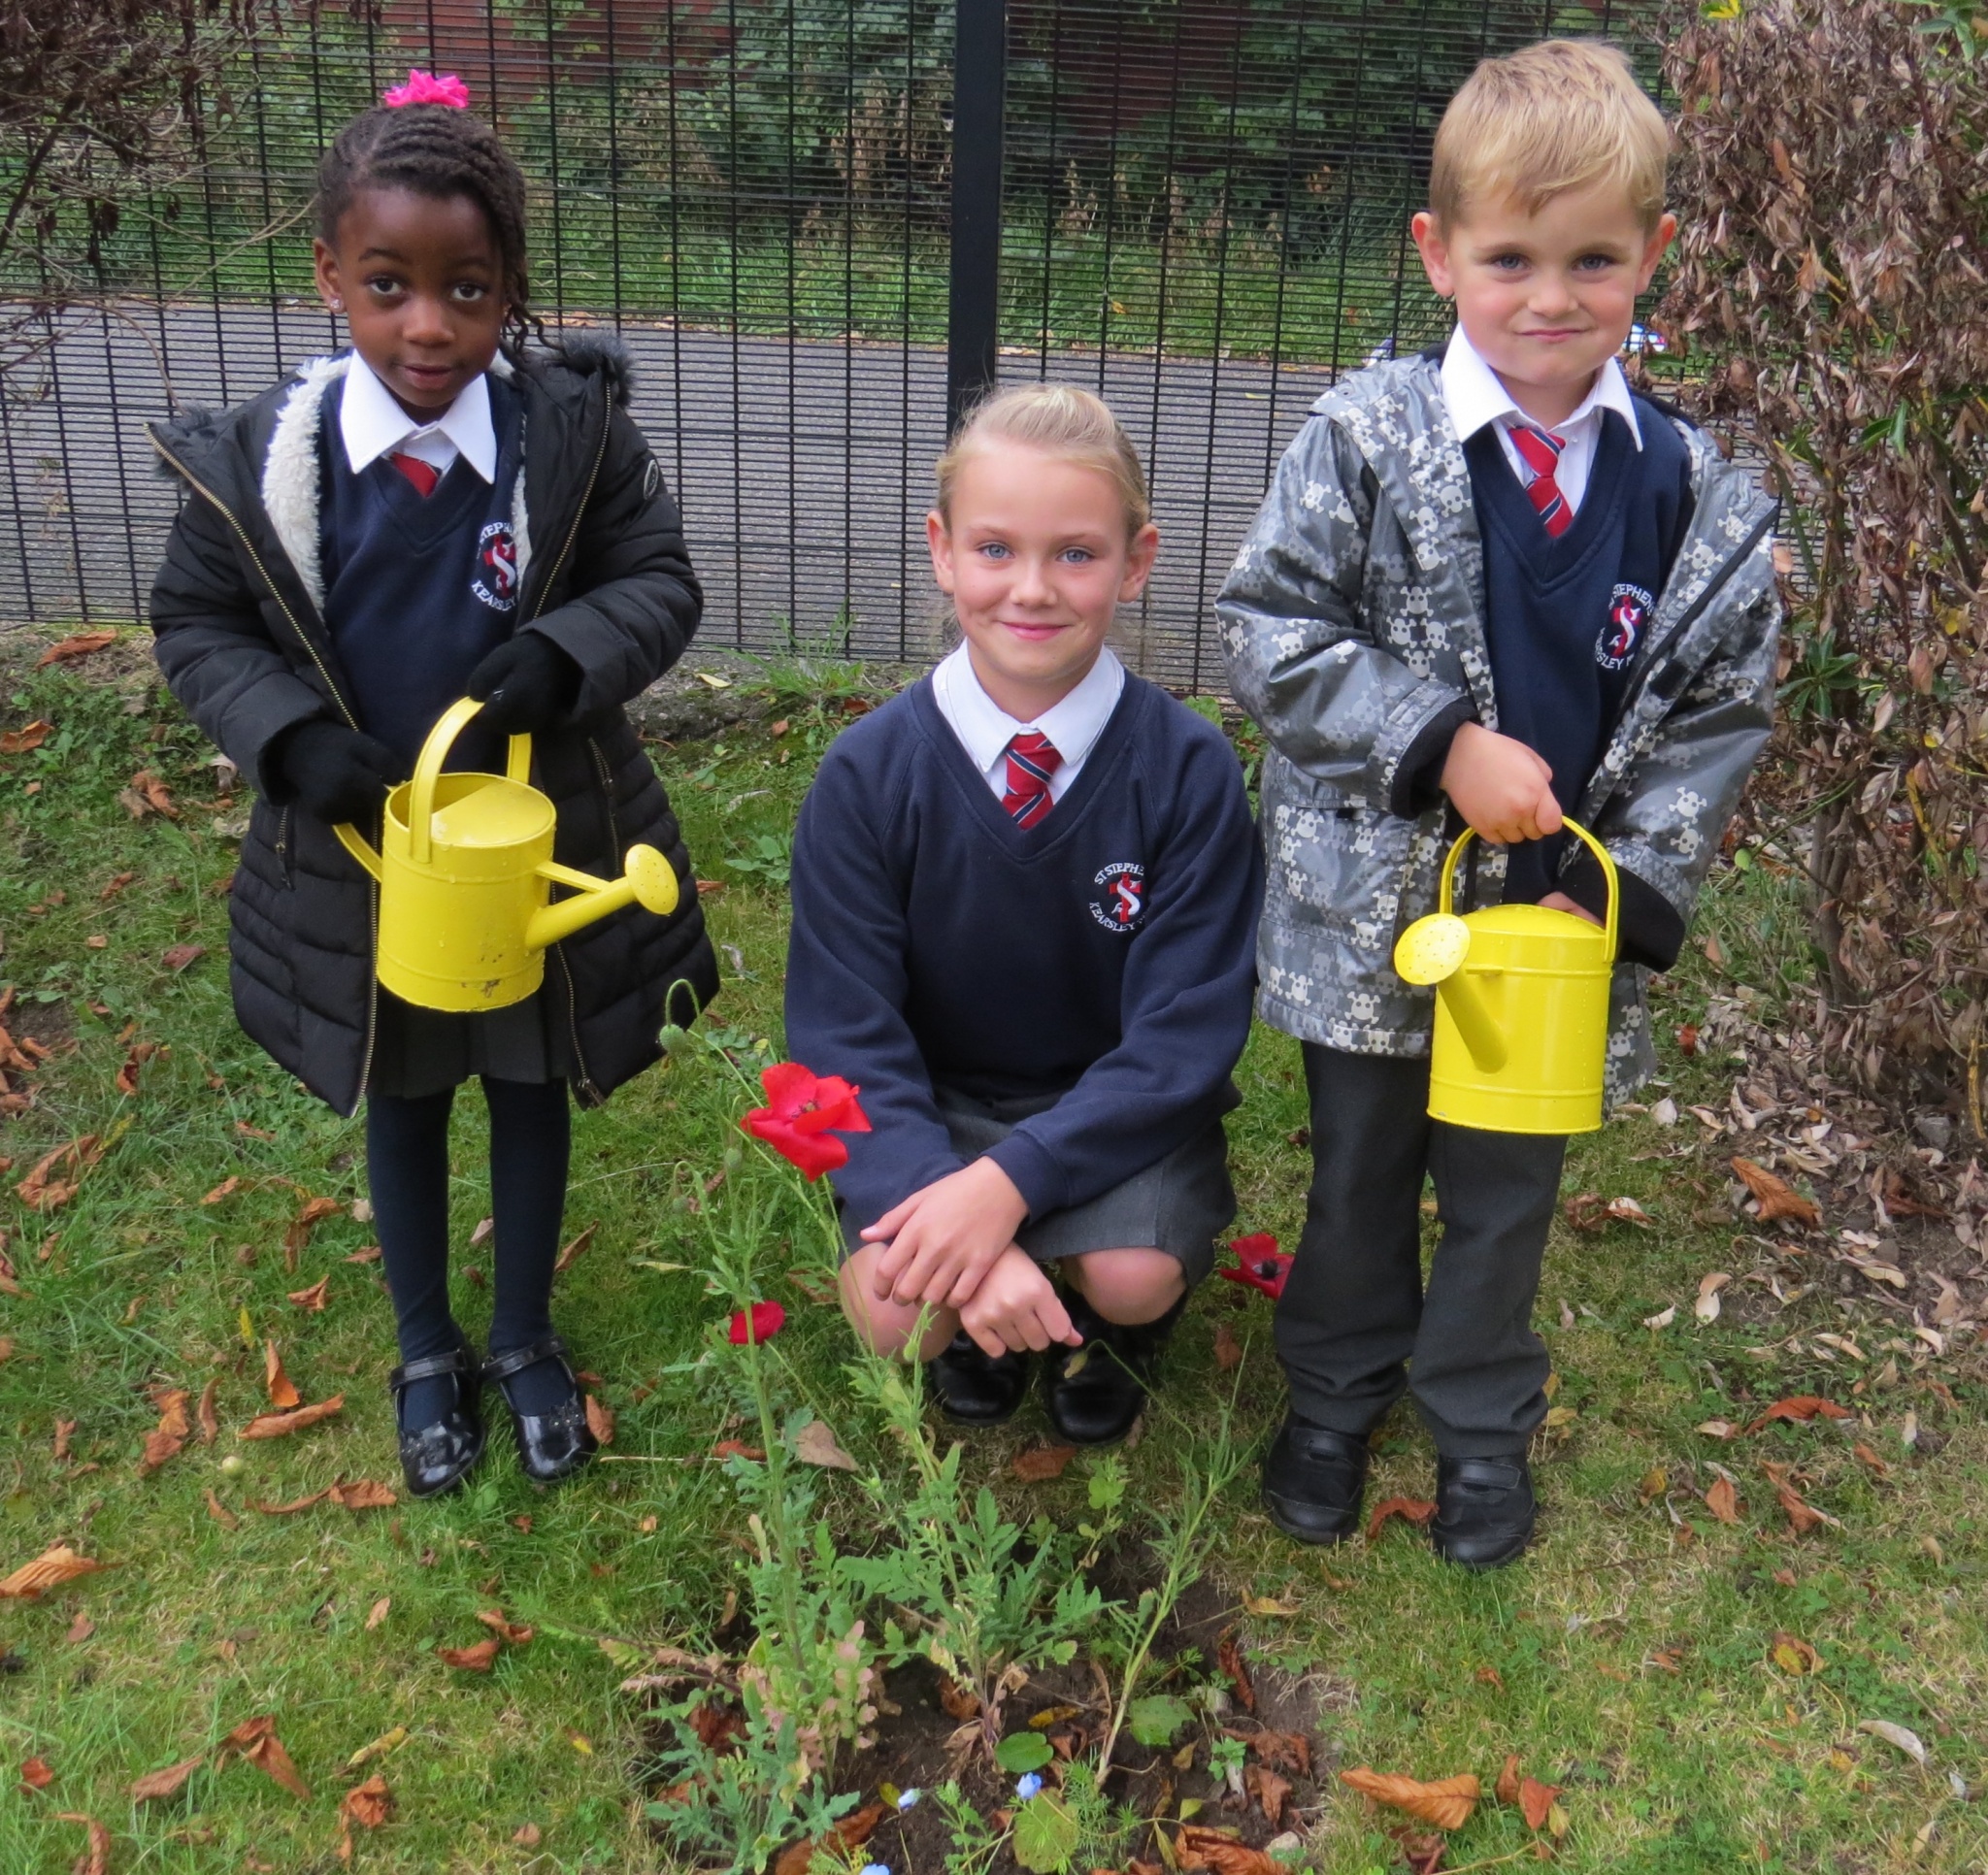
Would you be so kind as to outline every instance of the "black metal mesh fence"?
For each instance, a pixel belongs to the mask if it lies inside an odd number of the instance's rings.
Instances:
[[[636,411],[679,490],[709,600],[705,640],[747,648],[845,647],[865,656],[918,658],[936,643],[921,520],[944,426],[954,103],[985,71],[955,72],[953,0],[387,0],[370,20],[324,9],[263,45],[216,115],[204,168],[129,209],[85,266],[55,230],[39,268],[0,286],[20,299],[82,272],[98,301],[55,315],[57,342],[11,378],[0,404],[0,619],[138,618],[177,495],[154,475],[142,420],[179,403],[229,403],[342,340],[310,289],[309,194],[316,154],[343,120],[414,65],[461,73],[532,179],[535,298],[550,322],[615,326],[637,361]],[[1452,0],[1010,0],[998,323],[1001,374],[1084,381],[1110,399],[1146,453],[1164,543],[1158,575],[1127,636],[1147,674],[1193,688],[1214,680],[1207,606],[1278,452],[1330,377],[1380,346],[1424,345],[1444,327],[1405,238],[1442,103],[1477,58],[1551,32],[1608,33],[1631,47],[1654,11],[1637,0],[1556,7]]]

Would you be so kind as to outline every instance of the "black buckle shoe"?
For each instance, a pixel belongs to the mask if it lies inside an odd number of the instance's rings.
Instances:
[[[1304,1423],[1289,1413],[1264,1459],[1260,1497],[1273,1523],[1287,1535],[1308,1544],[1328,1545],[1343,1541],[1357,1530],[1369,1463],[1368,1438]]]
[[[1430,1527],[1431,1541],[1438,1555],[1468,1569],[1492,1569],[1515,1560],[1528,1546],[1536,1525],[1537,1505],[1527,1459],[1521,1454],[1493,1458],[1439,1458],[1436,1512]]]
[[[456,1404],[438,1421],[416,1429],[400,1429],[398,1438],[399,1458],[410,1494],[416,1497],[434,1497],[454,1488],[479,1461],[485,1449],[486,1431],[479,1409],[476,1358],[466,1345],[448,1352],[398,1365],[391,1370],[387,1382],[394,1398],[397,1423],[401,1397],[408,1384],[447,1375],[457,1376]]]
[[[1163,1316],[1148,1324],[1123,1325],[1108,1322],[1080,1295],[1069,1290],[1064,1296],[1073,1324],[1085,1338],[1080,1350],[1057,1350],[1048,1367],[1047,1413],[1056,1431],[1068,1443],[1105,1446],[1126,1438],[1143,1410],[1160,1352],[1186,1303],[1184,1295]]]
[[[539,1342],[491,1356],[482,1365],[483,1380],[498,1387],[511,1413],[521,1466],[528,1477],[539,1483],[553,1483],[580,1469],[596,1453],[599,1443],[588,1425],[579,1385],[566,1359],[567,1347],[562,1338],[555,1333]],[[525,1414],[517,1409],[504,1386],[506,1379],[547,1359],[557,1361],[570,1388],[569,1397],[547,1414]]]
[[[976,1426],[993,1426],[1011,1418],[1025,1398],[1030,1376],[1030,1358],[1026,1352],[1007,1352],[997,1358],[987,1356],[963,1329],[925,1367],[930,1388],[945,1417]]]

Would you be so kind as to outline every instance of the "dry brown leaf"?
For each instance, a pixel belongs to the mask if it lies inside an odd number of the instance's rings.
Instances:
[[[1367,1531],[1367,1540],[1370,1544],[1376,1541],[1386,1523],[1392,1518],[1398,1517],[1412,1525],[1425,1527],[1435,1515],[1436,1507],[1434,1501],[1396,1497],[1384,1500],[1375,1506],[1370,1517]]]
[[[345,1401],[341,1393],[327,1400],[298,1407],[293,1410],[260,1415],[241,1430],[240,1437],[253,1439],[280,1437],[319,1423],[339,1413]]]
[[[80,1813],[58,1813],[58,1820],[83,1826],[87,1833],[87,1850],[72,1863],[72,1875],[108,1875],[112,1839],[109,1828],[95,1818]]]
[[[862,1807],[835,1825],[832,1833],[843,1850],[854,1850],[867,1842],[890,1811],[882,1802],[874,1802]],[[787,1847],[775,1861],[775,1875],[806,1875],[816,1852],[828,1846],[824,1840],[802,1840]]]
[[[132,1044],[123,1063],[115,1076],[115,1084],[121,1095],[134,1098],[138,1091],[140,1069],[146,1062],[162,1052],[158,1044],[147,1040]]]
[[[1011,1473],[1024,1482],[1041,1482],[1060,1478],[1077,1450],[1074,1445],[1041,1445],[1020,1453],[1011,1464]]]
[[[1846,1421],[1855,1417],[1851,1411],[1826,1398],[1815,1396],[1794,1396],[1775,1401],[1743,1430],[1749,1435],[1775,1422],[1806,1423],[1819,1416],[1834,1420]]]
[[[326,1304],[328,1294],[329,1274],[304,1290],[288,1293],[287,1299],[292,1303],[310,1312],[321,1312]]]
[[[202,1391],[197,1408],[196,1419],[201,1444],[212,1445],[217,1436],[219,1428],[216,1410],[218,1376],[209,1379]]]
[[[210,1516],[226,1530],[240,1530],[240,1521],[219,1499],[212,1488],[208,1486],[203,1493]]]
[[[1730,1479],[1718,1478],[1705,1494],[1705,1501],[1708,1510],[1719,1522],[1736,1526],[1740,1523],[1740,1503],[1736,1489]]]
[[[1213,1347],[1218,1368],[1224,1371],[1232,1370],[1241,1364],[1244,1351],[1226,1322],[1218,1322],[1214,1327]]]
[[[38,1791],[45,1789],[54,1781],[55,1773],[44,1759],[39,1756],[29,1758],[22,1762],[19,1773],[22,1785],[29,1790]]]
[[[1537,1831],[1545,1826],[1554,1802],[1562,1788],[1542,1784],[1528,1776],[1523,1780],[1518,1793],[1518,1804],[1529,1827]]]
[[[856,1461],[840,1446],[832,1430],[826,1423],[817,1419],[809,1421],[796,1437],[795,1456],[802,1463],[820,1467],[855,1472],[860,1470]]]
[[[72,1419],[57,1418],[54,1422],[51,1457],[55,1463],[66,1463],[71,1458],[71,1442],[79,1422]]]
[[[96,1631],[95,1625],[86,1614],[78,1612],[64,1637],[65,1643],[71,1645],[79,1645],[88,1640]]]
[[[1274,1829],[1281,1829],[1284,1810],[1292,1789],[1289,1781],[1266,1767],[1253,1764],[1246,1766],[1245,1785]]]
[[[236,1728],[223,1742],[224,1747],[232,1748],[260,1768],[281,1786],[302,1799],[309,1800],[312,1793],[275,1732],[274,1715],[257,1715]]]
[[[1780,1177],[1746,1157],[1735,1155],[1731,1160],[1732,1168],[1758,1202],[1758,1216],[1763,1223],[1786,1219],[1810,1227],[1819,1227],[1822,1221],[1820,1209],[1815,1201],[1797,1193]]]
[[[1771,1644],[1769,1658],[1780,1670],[1792,1676],[1810,1675],[1820,1671],[1825,1663],[1813,1646],[1797,1636],[1782,1630],[1775,1633]]]
[[[272,1405],[285,1411],[302,1405],[302,1398],[285,1372],[275,1340],[266,1340],[265,1366],[266,1389]]]
[[[145,1775],[135,1781],[129,1788],[129,1794],[135,1801],[142,1802],[165,1799],[177,1794],[197,1768],[204,1762],[204,1755],[197,1755]]]
[[[949,1677],[941,1675],[939,1687],[939,1698],[942,1707],[948,1716],[961,1723],[978,1719],[982,1703],[976,1694],[960,1686]]]
[[[1174,1845],[1179,1867],[1184,1870],[1209,1869],[1217,1875],[1285,1875],[1284,1866],[1262,1850],[1249,1848],[1229,1831],[1188,1824],[1178,1828]]]
[[[516,1845],[529,1849],[536,1849],[543,1840],[543,1832],[537,1824],[527,1821],[513,1834],[512,1841]]]
[[[504,1615],[501,1609],[479,1610],[476,1618],[495,1632],[503,1641],[515,1646],[527,1645],[533,1638],[535,1630],[531,1626],[511,1623]]]
[[[200,1202],[204,1205],[212,1205],[221,1202],[242,1188],[244,1181],[241,1175],[235,1174],[228,1177],[205,1194]]]
[[[178,1390],[167,1394],[160,1400],[161,1413],[157,1427],[148,1435],[139,1467],[140,1475],[149,1475],[180,1453],[190,1435],[186,1407],[189,1396],[184,1390]]]
[[[613,1445],[615,1429],[615,1415],[595,1394],[587,1393],[582,1397],[587,1427],[601,1447]]]
[[[1340,1772],[1341,1781],[1377,1802],[1398,1809],[1442,1830],[1455,1830],[1469,1820],[1480,1795],[1480,1781],[1472,1773],[1427,1783],[1400,1775],[1376,1773],[1366,1765]]]
[[[712,1456],[721,1461],[736,1456],[752,1463],[763,1462],[766,1456],[764,1450],[737,1439],[727,1439],[718,1442],[712,1449]]]
[[[41,669],[54,663],[76,660],[89,656],[115,643],[117,637],[116,631],[108,629],[70,635],[62,639],[49,648],[37,662],[36,669]]]
[[[207,953],[207,947],[199,944],[180,944],[169,947],[161,953],[161,962],[168,970],[174,973],[182,973]]]
[[[31,751],[42,746],[53,730],[53,725],[47,720],[37,718],[17,729],[0,733],[0,755],[12,755]]]
[[[1853,1455],[1878,1477],[1887,1476],[1892,1466],[1866,1442],[1859,1441],[1852,1445]]]
[[[79,1577],[101,1570],[109,1565],[82,1557],[66,1544],[57,1544],[0,1582],[0,1598],[33,1599]]]
[[[1514,1806],[1518,1801],[1522,1782],[1520,1755],[1514,1753],[1507,1756],[1494,1787],[1494,1795],[1499,1802]]]
[[[1788,1517],[1795,1535],[1802,1535],[1822,1525],[1840,1528],[1839,1520],[1816,1509],[1806,1501],[1782,1474],[1785,1468],[1778,1466],[1766,1466],[1775,1490],[1778,1501]]]
[[[314,1494],[279,1504],[274,1504],[258,1499],[249,1499],[249,1507],[265,1515],[280,1516],[295,1514],[323,1501],[331,1493],[328,1487]]]
[[[318,1223],[341,1212],[343,1207],[338,1200],[328,1197],[309,1197],[285,1231],[283,1242],[286,1270],[295,1270],[300,1254],[307,1246]]]
[[[1244,1712],[1255,1713],[1256,1697],[1252,1682],[1233,1629],[1225,1631],[1219,1638],[1217,1645],[1217,1661],[1220,1671],[1228,1679],[1233,1696]]]
[[[83,1172],[101,1157],[104,1147],[98,1135],[86,1135],[48,1153],[17,1183],[17,1193],[22,1201],[39,1212],[48,1213],[68,1202],[76,1194]],[[59,1163],[70,1175],[62,1179],[50,1175]]]
[[[375,1631],[384,1623],[390,1610],[392,1599],[388,1596],[381,1596],[372,1605],[364,1625],[366,1631]]]
[[[599,1226],[597,1222],[589,1225],[559,1251],[553,1269],[554,1276],[565,1271],[581,1256],[590,1245]]]
[[[1264,1728],[1246,1736],[1247,1747],[1268,1766],[1280,1771],[1293,1771],[1307,1778],[1311,1777],[1311,1757],[1309,1739],[1303,1733],[1289,1733]]]
[[[486,1673],[491,1671],[502,1645],[501,1640],[494,1638],[458,1649],[437,1647],[436,1652],[446,1664],[462,1670]]]
[[[397,1496],[391,1488],[381,1482],[360,1479],[348,1482],[334,1483],[325,1494],[330,1500],[352,1512],[376,1508],[392,1508],[398,1503]]]
[[[382,1775],[376,1774],[365,1782],[348,1792],[341,1802],[340,1813],[351,1823],[368,1829],[379,1828],[388,1820],[392,1806],[392,1798]]]

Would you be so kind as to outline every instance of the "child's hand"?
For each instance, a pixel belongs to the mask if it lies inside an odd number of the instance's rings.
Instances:
[[[1005,1351],[1043,1350],[1055,1343],[1080,1348],[1082,1340],[1048,1276],[1023,1250],[1011,1243],[999,1256],[960,1313],[960,1324],[988,1357],[997,1358]]]
[[[1535,751],[1516,740],[1467,722],[1457,731],[1441,775],[1441,787],[1479,838],[1503,844],[1547,837],[1559,831],[1563,817],[1551,788],[1551,769]]]
[[[875,1268],[875,1292],[878,1299],[909,1305],[925,1302],[936,1308],[960,1308],[968,1301],[997,1259],[1012,1244],[1014,1234],[1027,1216],[1027,1203],[1007,1174],[991,1160],[982,1158],[914,1193],[860,1234],[865,1243],[888,1242]]]
[[[481,720],[491,730],[510,735],[542,733],[561,722],[578,695],[582,672],[577,662],[541,632],[523,631],[495,648],[469,673],[464,694],[484,703]]]
[[[373,738],[329,719],[314,718],[289,729],[277,748],[275,764],[294,800],[308,812],[328,823],[364,822],[379,810],[394,781],[397,762],[391,751]]]
[[[1599,928],[1604,926],[1604,919],[1563,893],[1555,892],[1546,895],[1538,902],[1543,907],[1570,913]]]

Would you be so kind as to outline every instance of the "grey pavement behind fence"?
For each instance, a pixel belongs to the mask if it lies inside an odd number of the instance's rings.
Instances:
[[[633,409],[681,499],[691,552],[708,593],[701,642],[753,651],[841,643],[864,658],[920,661],[941,642],[922,524],[944,431],[945,358],[938,347],[757,337],[629,322],[620,331],[636,364]],[[73,314],[42,365],[17,375],[0,410],[0,624],[138,619],[178,501],[174,483],[160,477],[142,426],[171,404],[220,406],[255,394],[299,361],[334,348],[338,337],[321,310],[123,302],[116,315]],[[1148,466],[1164,545],[1147,599],[1125,617],[1122,649],[1137,669],[1176,687],[1217,688],[1221,666],[1209,627],[1210,603],[1280,451],[1331,377],[1322,370],[1258,362],[1061,351],[1003,355],[1004,382],[1044,376],[1099,389],[1125,420]]]

